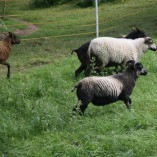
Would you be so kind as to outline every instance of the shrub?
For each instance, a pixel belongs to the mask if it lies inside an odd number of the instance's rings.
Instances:
[[[95,2],[95,0],[32,0],[30,1],[31,5],[31,6],[39,8],[37,7],[48,7],[58,4],[60,4],[72,2],[76,3],[77,5],[81,7],[85,7],[94,6]],[[98,0],[100,5],[100,3],[113,2],[120,2],[118,1],[122,2],[124,0]]]
[[[88,7],[93,5],[95,1],[96,0],[80,0],[82,1],[78,2],[78,5],[82,7]]]
[[[49,7],[54,5],[58,3],[60,1],[58,0],[31,0],[31,2],[30,2],[33,7],[38,7],[36,8],[41,7]]]

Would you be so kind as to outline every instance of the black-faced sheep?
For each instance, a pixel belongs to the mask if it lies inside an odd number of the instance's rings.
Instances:
[[[87,52],[91,41],[88,42],[84,44],[80,47],[78,49],[74,49],[71,54],[73,54],[73,52],[76,52],[77,55],[79,60],[81,63],[80,67],[75,71],[75,77],[77,78],[82,71],[86,70],[87,66]],[[143,31],[137,28],[133,28],[133,31],[127,35],[122,37],[129,39],[134,39],[142,37],[146,37],[146,33]]]
[[[132,93],[134,87],[139,75],[146,75],[147,73],[148,72],[144,69],[142,64],[141,63],[131,60],[126,63],[127,68],[125,72],[105,77],[95,77],[97,76],[91,77],[87,77],[82,80],[75,85],[73,91],[72,89],[72,93],[76,88],[77,90],[77,94],[78,100],[80,103],[80,112],[82,115],[90,102],[97,106],[103,106],[117,101],[120,100],[124,101],[125,104],[128,109],[131,107],[131,101],[132,103],[130,96]],[[73,110],[75,113],[77,110],[77,105],[76,105]]]
[[[124,67],[126,63],[128,60],[132,60],[139,61],[141,56],[147,51],[150,50],[155,51],[157,50],[156,46],[153,42],[153,41],[150,37],[140,38],[134,40],[130,39],[118,38],[104,37],[100,37],[92,40],[88,49],[87,56],[87,64],[86,75],[87,77],[90,73],[91,69],[91,59],[94,58],[97,66],[94,68],[101,71],[104,67],[108,67],[120,65],[120,66]]]
[[[133,31],[127,35],[125,36],[121,36],[124,38],[129,39],[133,39],[142,38],[147,36],[145,32],[144,31],[139,29],[140,28],[133,28]]]
[[[10,65],[5,61],[7,60],[9,56],[11,51],[12,45],[17,44],[21,43],[20,42],[20,41],[16,36],[14,33],[9,32],[9,33],[4,34],[4,38],[1,42],[0,40],[0,64],[7,66],[8,69],[7,78],[10,78]]]

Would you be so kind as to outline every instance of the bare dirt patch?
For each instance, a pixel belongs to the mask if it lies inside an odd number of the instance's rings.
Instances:
[[[29,35],[38,30],[38,27],[31,23],[27,21],[21,20],[19,20],[20,22],[28,26],[26,29],[20,30],[16,30],[15,32],[16,34],[25,36]]]

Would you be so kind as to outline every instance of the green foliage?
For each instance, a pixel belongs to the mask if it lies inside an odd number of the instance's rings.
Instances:
[[[73,2],[79,6],[81,7],[85,7],[94,6],[95,2],[95,0],[31,0],[31,5],[38,8],[39,7],[49,7],[57,4],[61,4],[66,3]],[[98,0],[99,4],[109,2],[119,2],[124,0],[99,0],[99,2]]]
[[[56,0],[33,0],[29,3],[33,4],[31,5],[38,8],[39,7],[49,7],[58,3],[60,1]]]
[[[95,2],[96,1],[90,0],[81,0],[76,4],[79,5],[81,7],[86,7],[93,6]]]

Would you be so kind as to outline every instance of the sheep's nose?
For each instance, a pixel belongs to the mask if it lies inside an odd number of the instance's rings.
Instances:
[[[157,48],[155,44],[154,45],[153,43],[149,49],[153,51],[157,51]]]
[[[147,70],[143,70],[142,75],[147,75],[148,71],[147,73]]]

